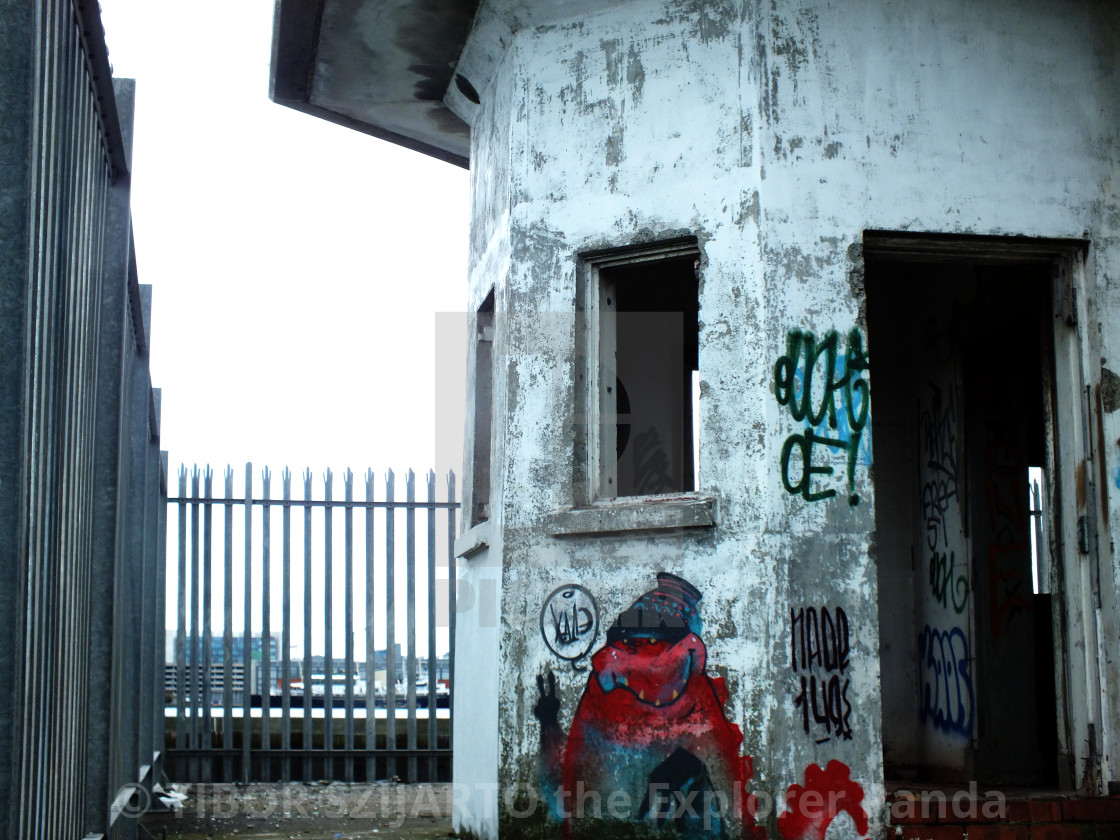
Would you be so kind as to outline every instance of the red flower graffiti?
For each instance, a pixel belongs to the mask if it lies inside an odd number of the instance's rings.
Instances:
[[[824,840],[826,832],[833,819],[842,812],[846,812],[851,818],[858,833],[865,836],[868,831],[868,816],[862,805],[864,793],[860,785],[850,778],[850,768],[840,761],[831,760],[824,769],[813,763],[805,769],[805,785],[792,784],[786,794],[786,804],[789,810],[778,816],[778,829],[784,840]]]

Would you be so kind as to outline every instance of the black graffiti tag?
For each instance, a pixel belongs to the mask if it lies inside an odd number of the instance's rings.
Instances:
[[[847,452],[847,475],[850,505],[858,505],[859,497],[854,493],[856,464],[863,430],[866,424],[870,405],[868,382],[862,375],[869,367],[860,332],[853,328],[847,336],[847,347],[842,356],[839,349],[840,337],[834,329],[818,341],[810,331],[794,330],[788,334],[786,354],[778,359],[774,367],[774,391],[778,404],[787,408],[795,421],[806,423],[804,432],[791,435],[784,443],[781,454],[781,475],[783,486],[788,493],[799,495],[806,501],[818,501],[836,496],[835,488],[814,489],[813,478],[832,474],[833,467],[814,463],[814,446],[820,446]],[[799,465],[799,478],[791,478],[791,464]]]
[[[960,572],[956,568],[955,552],[939,553],[935,551],[931,557],[929,565],[929,582],[934,599],[943,606],[950,606],[950,601],[955,612],[959,614],[963,612],[968,601],[970,590],[966,569]]]
[[[826,742],[835,736],[849,741],[852,737],[851,717],[852,706],[848,698],[850,679],[846,674],[849,664],[850,643],[848,619],[843,609],[838,607],[833,612],[827,608],[804,607],[790,612],[791,648],[790,666],[799,681],[799,691],[794,699],[794,707],[800,710],[804,733],[811,734],[811,724],[824,728],[825,736],[817,739],[817,744]]]
[[[947,547],[949,538],[946,521],[946,514],[952,501],[958,494],[958,478],[956,456],[956,420],[953,390],[949,391],[947,399],[943,399],[942,389],[930,383],[932,394],[931,409],[924,413],[921,420],[922,446],[927,476],[922,488],[922,507],[927,529],[927,547],[933,552],[939,545]]]
[[[598,609],[594,598],[586,588],[576,584],[567,584],[556,589],[546,599],[541,611],[540,620],[541,633],[550,650],[561,659],[576,660],[587,654],[594,642],[598,631]]]

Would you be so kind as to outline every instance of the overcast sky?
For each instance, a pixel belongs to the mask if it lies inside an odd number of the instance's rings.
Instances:
[[[461,395],[448,401],[460,414],[435,416],[435,365],[449,365],[455,385],[463,383],[463,357],[435,359],[435,312],[461,311],[465,304],[469,177],[465,170],[269,102],[268,93],[273,0],[197,0],[189,5],[143,0],[101,0],[114,75],[137,79],[132,205],[140,281],[153,286],[152,367],[154,385],[162,389],[162,445],[173,463],[227,463],[294,467],[374,469],[460,471],[461,437]],[[436,464],[435,439],[442,426],[441,462]],[[442,343],[460,349],[460,339]]]
[[[397,498],[404,497],[403,472],[416,469],[418,495],[424,496],[423,472],[435,467],[440,499],[447,469],[461,470],[465,333],[449,336],[447,315],[439,314],[441,354],[435,354],[437,313],[461,312],[465,305],[469,173],[451,165],[271,103],[268,98],[273,0],[199,0],[187,5],[149,0],[101,0],[102,15],[115,76],[137,80],[131,204],[140,282],[153,285],[152,383],[162,390],[162,448],[169,451],[174,496],[178,463],[215,466],[216,494],[221,495],[221,466],[234,465],[235,495],[241,495],[245,461],[252,460],[258,489],[263,465],[273,467],[272,496],[280,496],[280,468],[292,467],[296,498],[303,496],[300,474],[309,466],[315,475],[314,496],[322,499],[324,468],[336,470],[335,498],[342,498],[341,473],[348,466],[358,474],[356,496],[364,499],[364,470],[373,467],[382,499],[382,476],[390,467],[399,475]],[[302,618],[299,566],[293,606],[294,649],[300,648]],[[359,657],[364,656],[364,599],[360,596],[354,624]],[[260,605],[260,537],[254,547],[254,601]],[[168,627],[175,628],[175,571],[169,573]],[[436,369],[456,390],[435,403]],[[340,545],[335,554],[336,613],[342,605]],[[295,523],[293,559],[302,563],[302,523]],[[169,559],[176,564],[175,515],[169,516]],[[216,558],[212,599],[221,604],[221,571]],[[234,632],[241,633],[241,592],[234,598]],[[342,620],[335,616],[335,655],[342,655]],[[316,618],[313,649],[322,651],[323,627]],[[425,524],[420,518],[418,553],[425,557]],[[273,602],[279,603],[279,573],[273,565]],[[321,524],[316,513],[315,551],[321,552]],[[446,627],[437,632],[440,652],[448,647]],[[221,516],[217,517],[213,544],[221,547]],[[241,544],[241,511],[237,511],[235,545]],[[384,592],[377,591],[378,616],[384,616]],[[315,559],[317,582],[323,573],[321,555]],[[364,545],[360,515],[355,545]],[[419,646],[425,651],[426,633],[421,624]],[[418,596],[423,605],[426,588],[421,577]],[[243,579],[238,558],[235,586]],[[385,644],[382,625],[376,645]]]

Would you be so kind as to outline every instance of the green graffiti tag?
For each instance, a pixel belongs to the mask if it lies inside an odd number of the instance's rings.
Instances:
[[[814,447],[822,446],[847,453],[847,476],[850,505],[858,505],[859,497],[855,492],[855,468],[860,459],[870,463],[870,450],[860,447],[870,408],[869,384],[863,374],[870,368],[859,329],[854,328],[848,333],[846,349],[841,353],[839,335],[834,329],[818,341],[810,331],[794,330],[788,334],[786,352],[774,365],[774,393],[779,405],[787,408],[795,421],[805,423],[804,431],[788,436],[781,451],[781,478],[785,490],[810,502],[824,500],[837,495],[834,488],[814,488],[814,478],[833,474],[832,466],[814,462]],[[800,465],[800,477],[791,480],[791,464]]]

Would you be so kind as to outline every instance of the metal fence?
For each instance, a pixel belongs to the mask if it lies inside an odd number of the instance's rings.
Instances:
[[[255,485],[252,464],[245,465],[243,493],[235,494],[233,469],[225,468],[222,495],[215,495],[213,470],[180,469],[178,497],[168,499],[169,547],[175,544],[175,569],[169,568],[177,605],[166,684],[168,730],[166,772],[175,781],[281,781],[322,779],[434,781],[450,779],[455,598],[454,539],[458,506],[453,473],[447,477],[444,499],[437,499],[435,473],[427,473],[425,498],[417,499],[414,472],[405,475],[404,499],[397,498],[396,476],[386,473],[382,498],[377,498],[374,472],[366,471],[362,499],[355,498],[355,477],[349,469],[342,476],[343,498],[335,498],[335,477],[329,470],[322,478],[322,496],[314,497],[312,472],[303,473],[301,497],[293,497],[291,472],[280,474],[280,498],[273,497],[273,474],[266,468]]]
[[[135,837],[130,811],[158,777],[163,733],[158,628],[162,626],[164,486],[158,424],[158,393],[151,388],[148,364],[149,290],[139,285],[131,245],[128,156],[133,91],[130,83],[113,84],[97,4],[64,0],[0,3],[0,343],[0,705],[0,836],[19,838]]]

